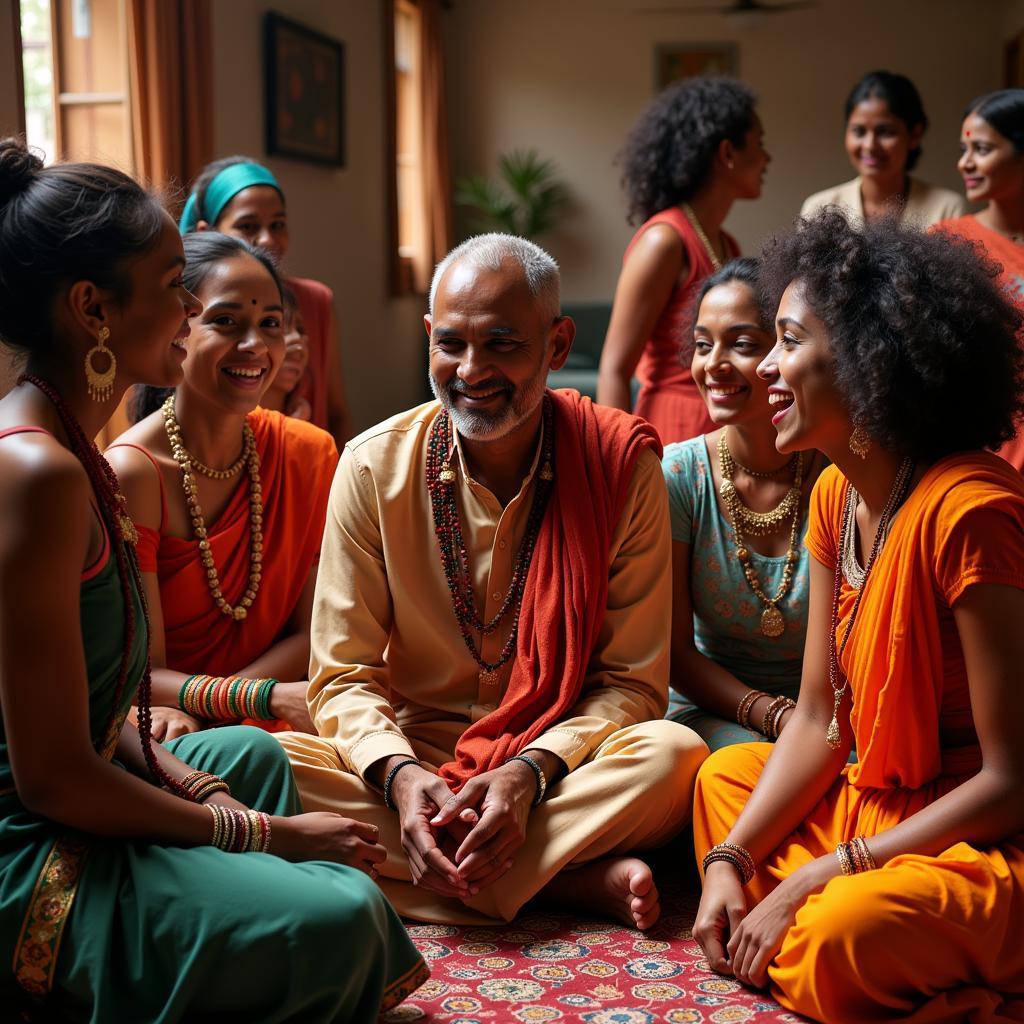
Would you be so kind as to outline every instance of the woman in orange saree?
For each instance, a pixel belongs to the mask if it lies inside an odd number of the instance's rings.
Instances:
[[[695,839],[705,887],[694,929],[713,969],[772,992],[788,1008],[829,1024],[869,1021],[992,1023],[1024,1020],[1024,766],[1019,671],[1024,652],[1024,482],[1005,462],[983,451],[1012,435],[1024,362],[1015,338],[1020,318],[969,245],[883,223],[855,232],[836,211],[827,211],[767,248],[764,268],[778,302],[778,343],[761,368],[780,374],[772,389],[780,452],[816,446],[833,461],[815,487],[807,543],[812,555],[808,636],[798,708],[775,748],[735,745],[712,754],[699,773],[694,814]],[[860,763],[844,764],[855,737]]]
[[[210,232],[185,237],[187,283],[199,292],[206,308],[192,327],[182,383],[174,393],[143,391],[142,400],[154,409],[108,449],[139,534],[139,559],[153,613],[154,735],[165,739],[198,729],[205,720],[241,719],[270,728],[312,728],[305,705],[311,600],[328,493],[338,455],[330,435],[307,423],[256,406],[284,357],[282,296],[270,263],[243,241]],[[207,677],[281,681],[275,684],[212,683]]]

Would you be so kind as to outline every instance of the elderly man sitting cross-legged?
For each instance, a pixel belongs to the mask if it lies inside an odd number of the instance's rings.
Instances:
[[[307,811],[326,808],[375,825],[389,858],[379,866],[382,886],[400,912],[419,919],[453,923],[512,918],[532,896],[605,914],[644,929],[660,914],[650,867],[629,853],[666,842],[689,818],[695,774],[707,750],[687,727],[660,720],[666,707],[671,601],[667,502],[654,431],[639,419],[545,387],[548,371],[563,366],[575,334],[572,321],[559,315],[559,278],[556,263],[534,244],[509,236],[485,234],[459,246],[436,268],[427,323],[433,402],[386,421],[347,443],[330,498],[313,615],[309,704],[320,735],[282,734]]]

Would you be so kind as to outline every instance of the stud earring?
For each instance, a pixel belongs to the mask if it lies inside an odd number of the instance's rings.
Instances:
[[[85,370],[88,394],[95,401],[105,401],[111,397],[116,372],[117,362],[113,352],[105,344],[110,335],[109,327],[104,326],[98,331],[97,344],[89,350],[85,357]],[[97,370],[93,364],[93,357],[98,354],[105,355],[109,360],[109,367],[103,371]]]
[[[855,426],[849,438],[848,444],[850,451],[861,459],[865,459],[872,446],[872,440],[870,436],[864,428],[860,426]]]

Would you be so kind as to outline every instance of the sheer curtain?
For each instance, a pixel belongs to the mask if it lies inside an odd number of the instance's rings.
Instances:
[[[136,174],[156,188],[178,185],[183,188],[211,157],[213,146],[212,48],[209,0],[128,0],[129,58]]]
[[[157,190],[164,191],[173,213],[181,206],[188,184],[212,155],[213,141],[212,51],[209,0],[127,0],[129,67],[135,176]],[[128,395],[96,439],[101,449],[130,426],[126,406]]]
[[[413,275],[416,291],[427,293],[435,264],[447,254],[452,244],[448,127],[442,30],[442,0],[417,0],[420,11],[420,98],[421,102],[420,165],[423,182],[423,242],[413,257]]]

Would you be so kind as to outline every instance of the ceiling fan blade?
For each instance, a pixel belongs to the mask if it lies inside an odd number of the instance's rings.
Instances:
[[[705,13],[727,13],[734,8],[727,6],[702,4],[695,6],[668,5],[653,7],[636,8],[635,13],[640,14],[685,14],[692,13],[696,14]]]
[[[704,4],[694,5],[680,5],[676,4],[637,8],[634,13],[641,14],[700,14],[715,13],[724,15],[757,13],[762,14],[782,13],[794,10],[811,8],[820,6],[818,0],[791,0],[779,3],[766,3],[759,0],[736,0],[732,3],[715,5]]]

